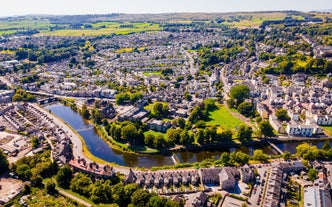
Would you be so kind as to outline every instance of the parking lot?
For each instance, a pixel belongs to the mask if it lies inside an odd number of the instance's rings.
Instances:
[[[0,192],[0,204],[2,204],[7,202],[17,195],[21,191],[23,187],[23,183],[22,181],[7,177],[0,177],[0,183],[1,187]]]

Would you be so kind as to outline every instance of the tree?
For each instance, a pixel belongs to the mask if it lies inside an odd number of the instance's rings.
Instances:
[[[238,105],[237,109],[239,112],[240,113],[245,116],[248,117],[253,116],[254,114],[254,105],[250,102],[242,102],[242,103]]]
[[[308,172],[308,176],[311,181],[314,181],[316,178],[318,174],[318,171],[312,168],[310,168]]]
[[[240,85],[233,86],[230,91],[230,98],[234,100],[237,106],[245,100],[245,99],[250,97],[250,91],[249,87],[243,84],[238,84]]]
[[[330,150],[331,148],[330,143],[327,139],[322,146],[322,149],[326,151]]]
[[[261,162],[267,162],[268,158],[268,154],[267,156],[263,151],[264,150],[254,150],[253,157],[253,159]]]
[[[78,173],[71,181],[70,188],[72,191],[84,196],[88,198],[90,195],[90,186],[92,183],[92,181],[90,177],[88,177],[88,175],[82,173]]]
[[[132,206],[139,207],[146,207],[149,200],[151,196],[151,194],[147,191],[142,189],[138,189],[140,190],[135,191],[131,197],[131,202]]]
[[[261,133],[264,137],[270,137],[274,136],[273,128],[268,121],[263,120],[263,122],[262,120],[259,124],[259,128]]]
[[[195,139],[197,143],[198,142],[200,144],[204,144],[204,131],[201,129],[199,129],[195,135]]]
[[[88,110],[86,105],[83,105],[81,112],[82,115],[84,119],[90,119],[91,114],[90,114],[89,110]]]
[[[168,142],[176,144],[179,143],[180,139],[180,130],[175,129],[171,128],[167,130],[166,137]]]
[[[138,132],[136,128],[133,124],[130,123],[128,124],[121,129],[121,139],[128,141],[133,141],[138,136]]]
[[[243,165],[248,164],[250,157],[250,156],[240,151],[236,151],[238,152],[232,152],[230,155],[230,159],[232,163],[238,163],[239,165]]]
[[[59,186],[62,188],[68,189],[69,188],[72,177],[73,172],[72,171],[70,167],[66,165],[64,167],[59,170],[56,176],[56,180]]]
[[[153,145],[154,139],[155,141],[155,136],[152,134],[147,134],[146,136],[145,134],[144,143],[144,144],[150,147],[154,146]]]
[[[43,178],[39,175],[34,175],[30,178],[31,184],[32,186],[42,188],[43,186]]]
[[[188,120],[193,124],[202,119],[203,119],[203,113],[200,107],[198,106],[196,106],[192,111],[190,115]]]
[[[95,109],[92,111],[92,116],[94,123],[98,124],[99,126],[100,124],[101,126],[103,117],[99,110]]]
[[[229,166],[230,164],[230,160],[231,162],[229,153],[225,152],[223,153],[222,153],[219,160],[220,160],[221,164],[225,166]]]
[[[57,193],[57,191],[55,187],[56,186],[54,182],[55,181],[48,181],[45,186],[46,190],[48,194],[53,195]]]
[[[32,148],[34,148],[38,147],[39,143],[39,139],[37,137],[33,137],[31,141],[32,143]]]
[[[217,107],[214,100],[210,98],[209,98],[207,99],[206,99],[203,101],[204,107],[207,112],[210,111],[211,111],[217,108]]]
[[[289,151],[285,151],[282,155],[282,156],[284,159],[286,161],[290,159],[292,155],[291,154]]]
[[[186,122],[185,124],[185,119],[181,117],[177,119],[177,122],[180,128],[183,129],[185,128]]]
[[[156,136],[153,142],[153,146],[157,149],[159,149],[166,146],[167,144],[165,139],[163,135],[160,134]]]
[[[282,108],[279,109],[278,108],[275,112],[276,117],[281,121],[289,121],[290,119],[290,118],[287,113],[287,110]]]
[[[237,135],[237,139],[238,139],[242,142],[250,140],[252,136],[253,131],[251,127],[247,126],[241,125],[238,130]]]
[[[16,173],[20,179],[25,180],[29,180],[32,175],[31,172],[30,167],[26,164],[20,164],[16,166]]]
[[[187,145],[192,143],[193,141],[192,136],[190,136],[187,130],[183,130],[180,134],[180,144]]]
[[[0,174],[1,174],[6,171],[8,170],[8,165],[9,167],[8,161],[5,155],[1,149],[0,150]]]
[[[19,94],[14,94],[12,98],[13,103],[14,102],[18,102],[23,101],[23,99],[21,95]]]
[[[168,104],[164,104],[159,102],[156,102],[153,107],[153,113],[156,118],[159,119],[163,118],[168,116],[169,112],[169,109]]]

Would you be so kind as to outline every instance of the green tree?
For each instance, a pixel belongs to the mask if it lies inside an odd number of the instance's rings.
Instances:
[[[31,141],[32,143],[32,148],[34,148],[38,147],[39,143],[39,139],[37,137],[33,137]]]
[[[279,109],[278,108],[275,112],[276,117],[281,121],[289,121],[290,119],[290,118],[287,113],[287,110],[282,108]]]
[[[260,133],[265,137],[270,137],[274,136],[273,128],[268,121],[263,120],[263,122],[262,120],[259,124]]]
[[[312,168],[310,168],[308,172],[308,176],[311,181],[314,181],[316,178],[318,174],[318,171]]]
[[[1,174],[6,171],[8,170],[9,164],[7,159],[5,155],[1,149],[0,150],[0,174]]]
[[[135,191],[131,197],[131,202],[132,206],[139,207],[146,207],[149,200],[151,196],[151,194],[145,190],[141,189],[140,189],[136,191]]]
[[[30,167],[26,164],[20,164],[16,166],[16,173],[20,179],[25,180],[29,180],[31,176],[32,176]]]
[[[88,110],[86,105],[83,105],[81,112],[82,115],[84,119],[90,119],[91,114],[90,114],[89,110]]]
[[[195,139],[197,143],[202,144],[204,144],[204,130],[200,129],[199,129],[195,135]]]
[[[12,100],[14,102],[18,102],[23,101],[23,99],[21,95],[16,93],[16,94],[13,95]]]
[[[164,104],[159,102],[155,102],[157,103],[154,103],[153,108],[153,113],[156,118],[159,119],[163,118],[168,116],[169,112],[168,104]]]
[[[159,149],[165,147],[167,144],[165,139],[163,135],[157,135],[154,140],[153,142],[153,146],[157,149]]]
[[[232,163],[238,163],[239,165],[243,165],[248,164],[250,157],[250,156],[240,151],[236,151],[238,152],[232,152],[230,155],[231,164]]]
[[[253,159],[261,162],[267,162],[268,158],[269,158],[268,155],[267,155],[262,151],[264,150],[254,150],[253,157]]]
[[[253,116],[255,111],[254,109],[254,105],[250,102],[242,102],[242,103],[238,105],[237,109],[239,112],[240,113],[245,116],[248,117]]]
[[[92,181],[90,177],[88,177],[88,175],[82,173],[78,173],[71,181],[70,188],[73,192],[75,192],[88,198],[89,196],[90,198],[90,186],[92,183]]]
[[[192,111],[190,115],[189,116],[188,120],[193,124],[194,124],[198,121],[202,119],[203,119],[203,113],[200,107],[198,106],[196,106]]]
[[[244,142],[250,140],[252,136],[253,131],[251,127],[247,126],[241,125],[238,130],[237,135],[237,137],[236,138],[240,140],[242,142]]]
[[[230,164],[230,160],[231,162],[229,153],[225,152],[224,151],[221,155],[219,161],[220,159],[221,164],[225,166],[229,166]]]
[[[62,188],[68,189],[69,188],[72,177],[73,172],[72,171],[70,167],[66,165],[65,166],[61,168],[58,172],[56,176],[56,180],[59,186]]]
[[[289,151],[285,151],[282,155],[282,156],[284,159],[286,161],[290,159],[292,155],[291,154]]]
[[[185,119],[181,117],[177,119],[177,123],[181,129],[184,129],[186,125]]]
[[[56,186],[54,181],[50,181],[46,182],[46,183],[45,187],[48,194],[53,195],[57,193]]]
[[[327,151],[331,149],[330,143],[329,140],[326,140],[322,146],[322,150],[323,150]]]
[[[121,129],[121,139],[128,141],[133,141],[138,136],[138,132],[136,128],[133,124],[130,123],[128,124]]]
[[[249,87],[243,84],[238,84],[240,85],[233,86],[230,91],[230,98],[234,100],[237,106],[245,100],[245,99],[250,97],[250,91]]]

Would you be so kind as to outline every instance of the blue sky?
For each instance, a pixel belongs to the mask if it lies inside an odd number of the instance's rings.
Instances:
[[[31,14],[93,14],[116,13],[157,13],[180,12],[229,12],[240,11],[291,10],[309,11],[316,10],[332,9],[332,0],[165,0],[161,1],[155,0],[0,0],[0,16],[5,16]]]

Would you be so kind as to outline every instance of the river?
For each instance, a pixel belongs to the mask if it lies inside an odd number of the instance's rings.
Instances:
[[[248,147],[242,146],[238,148],[224,148],[211,151],[183,151],[173,152],[173,155],[168,156],[162,155],[135,155],[128,153],[119,151],[112,148],[102,139],[101,139],[96,130],[91,124],[84,120],[80,114],[74,111],[70,107],[60,104],[53,104],[44,107],[49,110],[54,114],[62,119],[74,128],[83,138],[89,150],[93,155],[106,161],[115,163],[123,166],[136,167],[142,167],[149,168],[156,166],[174,165],[175,163],[200,162],[208,158],[219,159],[220,155],[224,152],[241,151],[250,155],[252,155],[255,149],[262,149],[267,154],[277,154],[270,146],[252,146]],[[276,145],[283,150],[287,150],[294,153],[298,144],[299,143],[284,143]],[[323,142],[319,142],[314,144],[320,146],[321,146]]]

